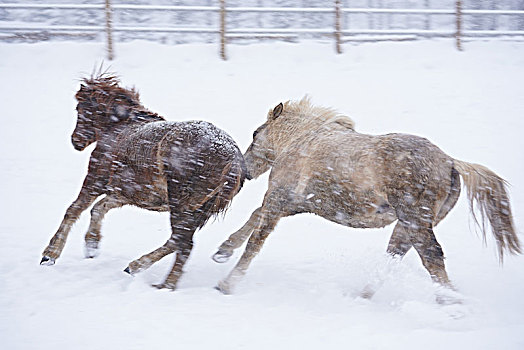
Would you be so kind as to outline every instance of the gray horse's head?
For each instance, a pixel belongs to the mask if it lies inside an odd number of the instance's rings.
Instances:
[[[247,179],[250,180],[256,178],[270,169],[275,158],[275,154],[272,143],[271,130],[271,123],[280,116],[283,110],[283,104],[281,103],[268,113],[268,118],[266,122],[255,130],[253,134],[253,140],[244,155],[247,171]]]

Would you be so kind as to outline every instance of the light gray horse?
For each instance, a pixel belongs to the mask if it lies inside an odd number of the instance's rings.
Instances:
[[[488,220],[498,245],[500,259],[505,251],[514,254],[522,252],[514,227],[505,181],[485,167],[453,159],[424,138],[407,134],[368,135],[355,132],[353,120],[328,108],[314,107],[306,97],[302,101],[281,103],[268,113],[267,121],[255,131],[252,143],[244,155],[247,168],[247,178],[256,178],[271,169],[268,188],[261,207],[255,210],[246,224],[222,244],[213,258],[218,262],[225,262],[243,242],[249,238],[245,251],[237,264],[227,278],[216,287],[224,293],[230,293],[239,279],[244,275],[251,261],[256,255],[280,218],[301,213],[313,213],[336,223],[355,228],[379,228],[397,221],[386,252],[393,256],[403,257],[411,247],[415,248],[433,281],[445,287],[452,287],[445,269],[443,252],[432,230],[449,212],[459,198],[462,177],[468,192],[471,212],[477,222],[472,204],[475,200],[481,215],[481,227],[484,237],[486,233],[484,222]],[[371,296],[374,291],[368,291],[366,296]]]

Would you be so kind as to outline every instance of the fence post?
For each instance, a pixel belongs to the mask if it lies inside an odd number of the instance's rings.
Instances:
[[[114,56],[113,51],[112,28],[112,11],[111,4],[110,0],[105,0],[106,25],[107,43],[107,50],[108,58],[109,60],[113,60]]]
[[[459,51],[462,51],[462,45],[461,41],[462,31],[462,1],[460,0],[456,0],[456,32],[455,36],[456,42],[456,46]]]
[[[336,50],[337,53],[340,54],[342,53],[341,42],[341,4],[340,0],[335,0],[335,30]]]
[[[425,19],[425,28],[426,30],[430,30],[431,26],[431,18],[430,14],[426,14]],[[430,9],[430,0],[425,0],[424,5],[426,10]]]
[[[220,55],[223,60],[227,60],[226,51],[225,53],[226,39],[226,15],[225,0],[220,0]]]

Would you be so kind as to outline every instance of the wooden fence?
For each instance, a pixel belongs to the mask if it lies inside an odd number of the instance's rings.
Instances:
[[[34,26],[18,24],[4,26],[0,24],[0,33],[90,33],[105,32],[107,40],[107,55],[110,60],[114,58],[113,39],[113,32],[139,32],[211,34],[219,36],[220,58],[227,59],[226,44],[237,39],[283,39],[290,40],[297,39],[302,35],[320,35],[332,38],[337,53],[342,53],[342,43],[361,40],[363,35],[367,35],[366,40],[407,40],[423,37],[427,38],[442,37],[454,38],[457,49],[462,51],[462,38],[467,37],[524,36],[524,30],[466,30],[464,24],[465,16],[520,16],[524,19],[524,10],[481,10],[463,9],[461,0],[457,0],[454,9],[438,9],[420,8],[412,9],[374,8],[343,8],[340,0],[334,0],[332,7],[227,7],[226,0],[219,0],[219,6],[168,6],[121,4],[112,5],[110,0],[106,0],[103,4],[0,4],[0,9],[13,10],[19,9],[34,10],[38,9],[77,10],[99,10],[105,12],[105,26],[87,25],[38,25]],[[455,26],[447,29],[344,29],[343,18],[345,14],[354,14],[425,15],[430,16],[446,15],[455,17]],[[155,27],[114,25],[112,18],[114,11],[138,11],[163,11],[208,13],[219,18],[218,27]],[[332,23],[329,27],[317,28],[228,28],[227,23],[228,13],[278,13],[325,14],[332,15]]]

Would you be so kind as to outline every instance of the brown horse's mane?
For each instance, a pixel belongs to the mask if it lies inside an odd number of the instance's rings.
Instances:
[[[112,95],[118,94],[127,97],[128,101],[135,105],[141,105],[139,93],[135,88],[124,88],[120,86],[120,81],[117,75],[109,72],[102,72],[104,73],[93,74],[89,77],[86,77],[81,80],[83,84],[76,96],[79,100],[88,97],[92,97],[97,93]],[[87,92],[87,94],[82,94],[82,92]]]
[[[130,88],[125,88],[120,86],[120,80],[116,74],[108,72],[100,72],[81,79],[82,84],[80,89],[75,96],[79,103],[88,103],[90,108],[92,108],[99,112],[108,111],[115,107],[122,106],[130,108],[135,116],[141,119],[148,120],[165,120],[162,117],[150,111],[142,105],[138,91],[134,87]]]

